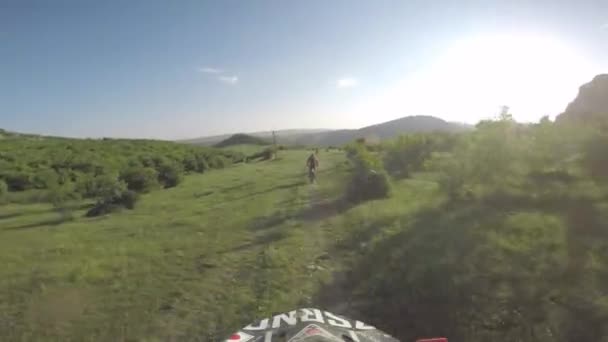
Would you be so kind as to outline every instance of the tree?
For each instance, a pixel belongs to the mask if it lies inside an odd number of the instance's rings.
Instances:
[[[109,177],[102,178],[98,184],[98,197],[95,206],[87,212],[87,216],[97,216],[102,215],[119,210],[122,208],[133,209],[139,197],[135,191],[127,189],[127,185],[125,182],[116,180]]]
[[[33,186],[31,174],[24,171],[16,171],[4,176],[5,181],[10,191],[23,191],[29,189]]]
[[[8,194],[8,187],[5,181],[1,179],[0,180],[0,197],[4,196],[7,192]]]
[[[62,221],[71,220],[73,217],[72,212],[69,206],[69,201],[76,200],[80,198],[79,194],[76,191],[73,183],[66,183],[62,185],[56,183],[50,185],[48,189],[49,199],[53,206],[56,211],[60,214]]]
[[[131,167],[121,172],[120,176],[120,180],[124,181],[127,185],[127,189],[143,193],[148,192],[154,188],[158,186],[158,174],[156,170],[152,168],[148,167]]]
[[[54,170],[50,169],[44,169],[37,172],[34,176],[32,181],[35,188],[44,189],[48,189],[58,184],[59,184],[59,176]]]
[[[350,147],[349,157],[354,165],[354,171],[347,190],[346,197],[349,201],[355,203],[373,199],[389,197],[391,188],[388,176],[384,170],[382,164],[376,156],[368,151],[365,145],[357,143]]]
[[[162,184],[165,188],[169,188],[177,186],[182,180],[181,170],[176,163],[166,163],[158,167],[158,182]]]
[[[420,135],[407,135],[401,136],[394,142],[390,144],[385,156],[384,163],[387,170],[391,175],[399,177],[407,177],[413,172],[421,169],[424,163],[430,156],[432,152],[439,149],[432,136],[419,134]]]

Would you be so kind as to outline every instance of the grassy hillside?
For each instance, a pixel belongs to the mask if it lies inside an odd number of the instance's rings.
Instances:
[[[264,139],[249,135],[245,134],[235,134],[226,139],[225,139],[214,145],[216,147],[227,147],[237,145],[269,145],[270,143]]]
[[[262,145],[240,144],[236,145],[232,145],[227,147],[222,148],[229,151],[233,151],[240,154],[247,156],[254,155],[254,154],[262,152],[266,147]]]
[[[283,130],[278,130],[274,131],[275,136],[278,138],[278,144],[286,144],[293,145],[298,138],[298,137],[310,134],[331,131],[328,129],[285,129]],[[177,142],[184,143],[205,146],[211,146],[220,142],[230,137],[231,133],[222,135],[203,137],[191,139],[180,140]],[[265,131],[261,132],[254,132],[246,133],[247,135],[263,139],[269,141],[273,139],[273,131]]]
[[[224,170],[189,176],[176,188],[145,194],[136,209],[100,218],[86,218],[79,215],[71,222],[55,223],[56,214],[48,204],[3,206],[0,218],[0,285],[0,335],[6,340],[168,340],[176,338],[215,340],[257,316],[291,308],[311,299],[316,292],[319,280],[329,277],[330,269],[310,267],[328,262],[319,259],[335,240],[326,237],[335,233],[322,224],[324,212],[309,211],[321,200],[337,194],[345,171],[344,156],[339,153],[325,154],[318,187],[307,185],[303,165],[308,152],[284,152],[274,161],[239,165]]]
[[[95,204],[87,214],[93,216],[108,213],[124,207],[131,209],[137,201],[139,193],[144,193],[159,189],[177,186],[181,181],[184,174],[205,172],[210,169],[222,168],[235,162],[242,162],[244,155],[234,151],[183,145],[171,142],[147,140],[94,139],[73,139],[11,134],[0,140],[0,203],[52,203],[55,209],[64,213],[64,219],[72,219],[71,210],[67,203],[81,198],[95,200]]]
[[[276,131],[277,144],[292,146],[340,146],[360,138],[364,138],[368,140],[386,140],[394,138],[401,134],[432,132],[464,132],[473,128],[467,125],[449,122],[430,116],[408,116],[358,129],[320,130],[282,130]],[[241,137],[241,133],[231,137],[227,135],[185,140],[180,142],[199,145],[215,145],[221,147],[234,144],[230,139],[244,140],[235,144],[258,144],[248,137],[264,139],[268,141],[272,141],[272,132],[261,132],[242,135],[247,137]],[[227,145],[223,145],[223,141],[228,141]]]
[[[608,143],[606,125],[574,126],[555,124],[547,120],[531,125],[517,124],[506,114],[499,120],[479,123],[474,131],[463,134],[414,134],[373,146],[356,142],[343,151],[321,152],[319,182],[313,186],[306,182],[304,164],[309,151],[280,151],[274,160],[237,164],[223,169],[187,175],[177,187],[143,194],[134,209],[96,218],[80,216],[88,202],[75,199],[68,204],[77,214],[66,223],[50,204],[8,204],[0,211],[0,329],[5,340],[216,340],[257,318],[303,306],[316,306],[369,322],[407,342],[420,337],[444,335],[455,341],[552,341],[605,340],[608,336],[608,227]]]
[[[392,139],[403,134],[438,132],[464,132],[470,129],[470,127],[454,123],[447,122],[441,119],[430,116],[407,116],[398,119],[357,129],[345,129],[326,132],[322,132],[301,136],[296,139],[294,143],[300,145],[337,146],[343,145],[360,138],[363,138],[369,141],[384,141]]]

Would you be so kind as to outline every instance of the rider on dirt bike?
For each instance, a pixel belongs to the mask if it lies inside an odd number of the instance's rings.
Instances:
[[[229,336],[226,342],[273,342],[278,341],[287,342],[399,342],[395,338],[373,327],[362,322],[334,314],[327,311],[311,308],[304,308],[272,316],[250,324]],[[417,342],[447,342],[446,338],[419,339]]]
[[[311,182],[311,183],[315,181],[316,177],[316,172],[319,165],[319,162],[316,153],[311,153],[307,160],[306,165],[308,169],[308,175]]]

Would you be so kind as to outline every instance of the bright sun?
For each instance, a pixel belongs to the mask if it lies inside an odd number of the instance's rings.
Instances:
[[[528,34],[504,34],[479,36],[457,41],[436,61],[429,63],[427,68],[407,77],[366,102],[364,111],[373,110],[377,113],[379,109],[396,116],[419,114],[435,115],[451,121],[474,123],[481,119],[494,116],[501,105],[508,105],[517,120],[526,122],[535,121],[545,115],[553,116],[563,111],[568,102],[574,98],[580,85],[589,81],[599,71],[574,49],[554,37]]]
[[[533,121],[544,115],[555,115],[562,111],[567,103],[576,95],[576,89],[584,82],[589,81],[592,76],[592,69],[588,62],[573,49],[550,37],[529,35],[501,35],[476,38],[459,42],[447,53],[443,62],[448,69],[444,69],[457,94],[473,105],[478,101],[480,105],[497,107],[502,104],[509,105],[519,120],[526,121]]]

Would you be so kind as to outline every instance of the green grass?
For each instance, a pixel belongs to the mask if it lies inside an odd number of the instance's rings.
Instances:
[[[306,183],[304,164],[307,151],[280,152],[278,160],[247,164],[187,177],[179,187],[144,195],[134,210],[97,218],[83,218],[85,209],[74,208],[74,221],[63,222],[49,205],[6,205],[0,214],[0,335],[5,340],[168,340],[172,338],[201,339],[216,339],[261,315],[289,309],[311,300],[321,280],[329,278],[330,268],[311,268],[329,245],[322,223],[333,213],[330,201],[322,211],[309,209],[339,194],[340,181],[346,174],[345,158],[339,153],[327,153],[322,156],[325,168],[321,170],[317,186]]]
[[[599,276],[606,251],[590,248],[578,229],[599,225],[606,220],[591,220],[577,227],[577,208],[562,210],[557,204],[539,206],[513,198],[484,198],[459,202],[449,201],[440,190],[433,174],[418,173],[411,178],[392,182],[392,197],[349,206],[341,200],[351,170],[342,152],[321,152],[318,184],[311,185],[306,182],[305,162],[308,151],[280,151],[276,160],[249,163],[186,177],[178,187],[144,194],[135,209],[96,218],[84,218],[85,203],[72,203],[74,220],[64,222],[49,204],[5,205],[0,208],[0,332],[3,341],[207,341],[218,340],[254,319],[304,306],[316,306],[367,321],[406,341],[425,336],[444,334],[457,341],[512,341],[533,331],[538,340],[555,340],[554,331],[563,335],[566,329],[549,331],[546,323],[556,315],[568,315],[566,322],[575,328],[579,314],[566,312],[552,301],[570,299],[567,288],[587,288],[583,280],[595,271]],[[603,312],[606,294],[585,290],[584,307]],[[605,201],[595,206],[604,219],[608,208]],[[580,258],[582,248],[591,252],[588,262]],[[499,322],[508,328],[485,328]]]
[[[260,152],[269,147],[269,145],[263,146],[265,145],[263,145],[241,144],[239,145],[234,145],[221,148],[223,149],[236,152],[241,153],[247,156],[253,155],[254,154]]]
[[[343,304],[349,302],[348,294],[332,288],[334,276],[352,267],[352,263],[370,241],[380,239],[396,229],[395,220],[415,212],[435,199],[436,184],[425,180],[408,180],[398,184],[392,198],[349,207],[341,199],[350,168],[342,152],[321,153],[321,168],[317,185],[307,184],[305,167],[308,151],[282,151],[276,160],[239,165],[198,175],[189,175],[179,187],[144,195],[134,210],[92,219],[83,217],[85,209],[74,205],[74,221],[63,222],[48,204],[5,206],[0,217],[0,264],[0,282],[4,291],[0,291],[0,335],[12,340],[136,340],[146,341],[178,339],[195,340],[215,340],[259,317],[301,306],[314,305],[350,312]]]

